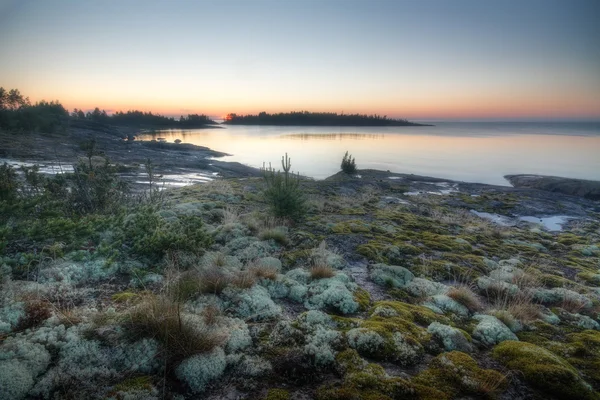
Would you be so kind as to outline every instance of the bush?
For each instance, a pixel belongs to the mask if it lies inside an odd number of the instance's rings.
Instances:
[[[348,174],[352,174],[356,173],[356,168],[355,159],[346,151],[341,163],[341,168],[344,173]]]
[[[77,214],[81,214],[97,212],[105,212],[120,208],[123,204],[128,194],[128,189],[125,183],[118,176],[114,167],[110,165],[107,158],[102,166],[94,166],[90,157],[90,162],[80,161],[78,165],[74,168],[74,173],[71,178],[73,182],[69,197],[68,206]]]
[[[290,172],[291,162],[286,153],[285,158],[282,157],[283,174],[280,170],[276,172],[273,168],[263,169],[263,175],[268,188],[263,192],[266,199],[271,208],[272,213],[277,217],[286,217],[295,220],[299,220],[305,215],[307,208],[306,203],[306,199],[299,186],[300,180],[299,175],[295,176]]]
[[[161,257],[167,250],[182,250],[196,253],[201,252],[212,243],[211,237],[204,231],[202,219],[197,216],[180,216],[174,221],[169,221],[163,218],[151,207],[145,207],[139,212],[127,218],[124,224],[124,240],[136,253],[157,259]]]
[[[10,201],[14,200],[17,196],[19,185],[16,173],[13,167],[9,165],[5,162],[4,164],[0,166],[0,201]]]

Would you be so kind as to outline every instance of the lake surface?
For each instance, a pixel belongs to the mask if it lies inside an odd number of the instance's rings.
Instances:
[[[192,130],[169,130],[140,135],[139,139],[146,140],[162,138],[169,142],[180,140],[231,154],[221,160],[234,161],[256,167],[270,163],[279,169],[281,157],[286,151],[292,160],[292,170],[317,179],[323,179],[339,171],[342,157],[347,150],[354,156],[358,169],[377,169],[400,173],[410,173],[470,182],[477,182],[510,186],[503,176],[509,174],[542,174],[585,179],[600,180],[600,123],[582,123],[460,122],[432,122],[437,126],[429,127],[302,127],[280,126],[227,126],[223,128]]]

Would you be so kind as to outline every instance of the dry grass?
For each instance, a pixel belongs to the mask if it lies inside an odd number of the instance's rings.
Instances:
[[[24,308],[25,314],[19,321],[14,330],[19,331],[35,327],[39,325],[52,316],[52,305],[48,301],[36,299],[32,299],[25,302],[25,306]]]
[[[214,329],[192,320],[182,314],[179,303],[173,301],[165,296],[148,295],[141,303],[130,311],[123,320],[123,325],[127,332],[134,337],[148,337],[156,339],[164,346],[169,361],[176,362],[192,355],[209,351],[215,347],[223,344],[226,339],[226,333]]]
[[[278,272],[276,268],[255,263],[250,263],[246,268],[249,272],[253,274],[256,278],[261,279],[265,279],[274,280],[277,278]]]
[[[573,296],[569,296],[565,295],[561,302],[560,301],[559,307],[572,314],[577,314],[581,312],[585,309],[588,304],[582,299]]]
[[[314,279],[319,279],[330,278],[334,276],[335,275],[335,271],[330,267],[324,264],[316,264],[318,265],[313,265],[310,269],[311,278]]]
[[[287,236],[287,229],[281,226],[277,226],[272,228],[268,228],[261,230],[258,236],[262,240],[273,240],[277,243],[283,246],[287,246],[289,244],[289,240]]]
[[[219,194],[227,196],[232,196],[236,194],[233,188],[230,183],[224,180],[220,179],[215,179],[215,180],[202,184],[201,186],[206,192],[211,193]]]
[[[256,277],[252,272],[248,271],[241,271],[232,276],[231,283],[237,287],[242,289],[246,289],[252,287],[256,282]]]
[[[205,307],[202,311],[202,316],[206,325],[211,326],[215,325],[217,323],[218,319],[221,315],[221,311],[220,310],[217,306],[210,304]]]
[[[541,280],[538,275],[538,271],[542,269],[538,264],[531,264],[523,270],[515,270],[511,282],[523,290],[529,290],[536,287],[542,286]]]
[[[492,313],[500,311],[505,311],[509,313],[515,318],[524,323],[531,322],[539,318],[541,312],[539,304],[536,303],[533,298],[533,290],[522,290],[515,294],[511,294],[506,290],[496,290],[491,292],[492,294],[488,291],[489,308]]]
[[[449,289],[447,296],[466,307],[469,311],[473,312],[480,311],[483,307],[479,297],[468,285],[462,284],[458,284]]]
[[[224,271],[218,268],[205,268],[197,272],[198,280],[200,284],[200,292],[203,293],[220,294],[231,281],[231,276]]]
[[[223,217],[221,223],[223,225],[238,223],[240,222],[240,218],[239,213],[236,209],[230,206],[227,206],[223,211]]]
[[[261,214],[257,211],[251,213],[243,215],[241,218],[242,220],[254,234],[259,234],[264,231],[266,231],[280,227],[287,227],[291,224],[287,219],[283,218],[274,217],[270,215]]]
[[[172,280],[173,282],[169,287],[170,296],[175,301],[185,302],[199,294],[204,292],[204,286],[199,273],[196,271],[188,271],[181,274],[176,278]]]
[[[496,398],[503,390],[508,384],[510,380],[510,374],[503,374],[499,376],[495,374],[486,374],[483,379],[478,382],[478,393],[487,398]]]

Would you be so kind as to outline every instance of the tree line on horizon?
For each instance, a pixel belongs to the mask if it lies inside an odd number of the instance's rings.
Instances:
[[[71,118],[87,120],[99,123],[122,126],[145,127],[160,127],[193,128],[211,124],[216,124],[218,123],[203,114],[188,114],[187,117],[182,115],[177,119],[150,112],[146,112],[135,110],[130,110],[126,112],[118,111],[112,115],[108,115],[105,110],[101,110],[97,107],[92,111],[85,113],[81,110],[75,109],[71,114]]]
[[[203,114],[189,114],[178,119],[157,114],[137,110],[119,111],[111,115],[97,107],[91,111],[85,111],[75,108],[71,113],[57,100],[48,102],[44,100],[31,104],[29,98],[22,95],[18,89],[6,90],[0,86],[0,129],[11,131],[25,131],[54,132],[65,131],[71,122],[76,123],[83,121],[87,124],[91,123],[118,126],[124,126],[140,128],[181,128],[185,129],[200,128],[218,123]],[[234,113],[227,114],[224,124],[237,125],[291,125],[342,126],[423,126],[404,119],[393,119],[375,114],[351,114],[324,112],[293,111],[273,114],[262,112],[256,115],[238,115]]]
[[[238,115],[234,113],[227,114],[224,123],[234,125],[307,125],[334,126],[418,126],[422,124],[412,123],[405,119],[393,119],[375,114],[350,114],[327,112],[293,111],[291,112],[270,114],[263,111],[256,115]]]
[[[126,112],[118,111],[111,115],[97,107],[92,111],[85,112],[76,108],[71,113],[57,100],[48,102],[44,100],[31,104],[29,98],[22,95],[18,89],[7,90],[0,86],[0,129],[11,131],[28,131],[53,132],[65,131],[71,121],[88,121],[99,124],[136,127],[167,128],[197,128],[217,123],[204,114],[189,114],[178,119],[157,114],[135,110],[130,110]]]

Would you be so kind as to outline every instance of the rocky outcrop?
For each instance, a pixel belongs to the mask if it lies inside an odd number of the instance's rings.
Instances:
[[[530,188],[582,197],[593,200],[600,200],[600,181],[595,181],[560,177],[536,175],[506,175],[505,177],[514,187],[521,188]]]

